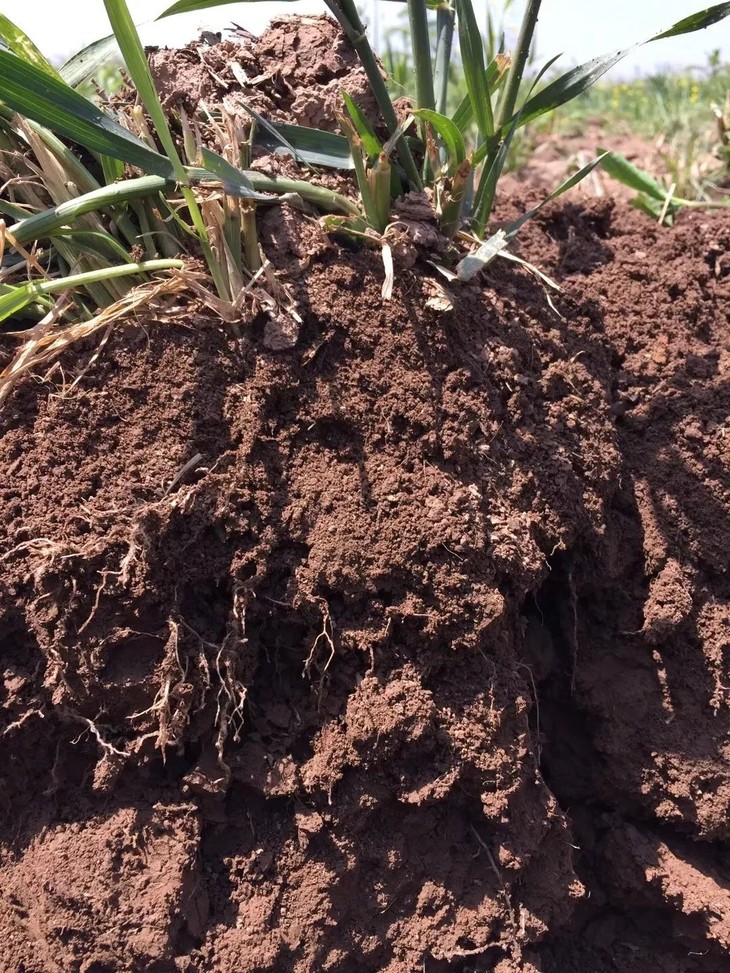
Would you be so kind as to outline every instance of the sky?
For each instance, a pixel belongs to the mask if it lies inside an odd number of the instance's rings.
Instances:
[[[563,51],[561,63],[570,66],[649,36],[708,4],[705,0],[544,0],[538,26],[538,55],[545,58]],[[52,61],[59,61],[88,43],[110,32],[102,0],[31,0],[21,5],[15,0],[0,0],[0,11],[20,26]],[[170,19],[141,29],[145,43],[173,44],[191,39],[200,27],[219,29],[234,21],[255,33],[261,33],[271,16],[283,13],[313,13],[326,9],[320,0],[299,0],[295,2],[237,3]],[[612,77],[626,77],[668,65],[704,65],[711,50],[720,48],[725,59],[730,59],[730,18],[704,31],[647,45],[625,59],[613,72]],[[395,19],[398,5],[380,0],[360,0],[359,5],[380,36]],[[127,0],[136,23],[149,22],[171,4],[173,0]],[[525,0],[514,0],[507,17],[508,36],[515,37]],[[488,0],[474,0],[478,12],[483,18]],[[501,10],[502,0],[491,1],[492,10]]]

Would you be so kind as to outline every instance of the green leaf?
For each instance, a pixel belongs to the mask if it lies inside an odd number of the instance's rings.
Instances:
[[[423,109],[417,109],[412,113],[430,124],[442,140],[447,151],[449,161],[448,170],[450,174],[466,159],[466,146],[461,132],[455,123],[449,118],[434,111]]]
[[[684,18],[665,31],[653,36],[648,42],[671,37],[704,29],[722,20],[730,14],[730,2],[723,2],[691,15]]]
[[[44,211],[22,219],[10,227],[10,233],[22,245],[47,238],[63,227],[69,225],[80,216],[124,203],[136,198],[156,194],[171,187],[171,182],[160,176],[150,175],[131,179],[95,190]]]
[[[482,143],[475,152],[473,158],[473,163],[475,167],[489,155],[501,150],[500,139],[502,139],[502,147],[506,141],[510,143],[516,131],[522,124],[522,115],[525,105],[512,118],[509,123],[502,126],[498,133],[490,139]],[[552,66],[562,55],[558,54],[548,60],[538,73],[531,85],[528,95],[528,100],[532,92],[538,85],[542,78]],[[503,160],[507,157],[505,152]],[[502,174],[500,170],[497,177]]]
[[[255,202],[271,202],[273,197],[257,192],[254,188],[247,173],[231,164],[221,156],[204,147],[201,150],[202,160],[206,171],[200,173],[201,180],[205,179],[208,173],[212,173],[220,180],[226,193],[241,198],[245,198]],[[190,175],[191,170],[187,170]]]
[[[63,64],[60,70],[60,75],[71,87],[76,88],[94,76],[101,68],[106,66],[111,62],[123,60],[116,37],[112,34],[93,42],[76,53]]]
[[[155,87],[145,52],[125,0],[103,0],[114,33],[119,44],[127,70],[150,117],[179,184],[209,270],[214,281],[219,297],[229,300],[230,296],[220,262],[212,248],[205,223],[199,205],[189,185],[188,176],[173,139],[166,115]]]
[[[600,147],[597,151],[604,154],[603,169],[608,175],[630,188],[638,192],[643,193],[663,203],[667,194],[666,190],[651,175],[635,166],[624,156],[617,152],[610,152]]]
[[[351,170],[354,166],[347,140],[336,134],[302,126],[270,122],[249,105],[242,102],[243,108],[258,122],[254,135],[254,142],[268,151],[279,154],[288,152],[296,161],[309,165],[318,165],[334,168]]]
[[[258,127],[255,134],[255,144],[277,154],[290,153],[298,160],[308,165],[320,166],[337,169],[352,170],[354,166],[349,144],[346,138],[337,134],[297,125],[267,123],[266,127]]]
[[[457,266],[457,278],[462,281],[468,281],[492,262],[495,257],[508,245],[509,241],[503,230],[499,230],[473,252],[464,257]]]
[[[604,153],[587,164],[566,180],[536,206],[504,228],[505,233],[510,241],[515,237],[519,230],[526,222],[534,217],[544,206],[553,201],[578,184],[592,172],[606,158]]]
[[[367,118],[361,109],[344,88],[341,93],[347,110],[355,129],[361,140],[364,149],[370,160],[378,158],[382,149],[381,143],[375,134]]]
[[[56,71],[28,36],[7,17],[0,13],[0,39],[4,41],[10,51],[17,56],[53,77],[58,76]]]
[[[668,29],[645,40],[638,42],[623,50],[618,50],[596,58],[567,72],[548,85],[536,95],[532,97],[523,105],[520,124],[524,125],[571,100],[591,86],[611,68],[629,54],[641,46],[665,38],[673,37],[703,29],[720,21],[730,15],[730,2],[724,2],[685,18]],[[514,116],[506,124],[514,120]]]
[[[455,5],[457,13],[460,48],[468,94],[480,134],[483,139],[489,138],[494,133],[494,123],[490,89],[487,83],[482,40],[477,24],[471,0],[456,0]]]
[[[521,111],[521,125],[525,125],[544,114],[548,113],[576,97],[591,86],[611,68],[630,52],[633,48],[600,56],[570,70],[556,79],[535,95],[528,99]]]
[[[103,0],[114,33],[119,44],[127,70],[150,117],[177,179],[182,184],[186,183],[184,168],[177,152],[167,119],[155,87],[145,52],[127,6],[125,0]]]
[[[54,235],[54,239],[68,240],[74,244],[74,251],[84,252],[93,257],[99,258],[106,253],[115,256],[123,262],[129,263],[133,262],[132,258],[122,245],[110,234],[104,232],[61,229]]]
[[[490,92],[496,92],[506,77],[507,71],[503,59],[494,58],[485,70],[484,85]],[[467,92],[451,119],[463,134],[473,120],[474,114],[471,98]]]
[[[242,0],[176,0],[178,1],[168,8],[156,19],[160,20],[164,18],[178,14],[204,10],[220,6],[229,5],[233,3],[242,2]],[[281,2],[293,2],[293,0],[281,0]],[[256,0],[245,0],[245,2],[256,2]]]
[[[0,98],[10,109],[43,125],[52,131],[84,146],[92,151],[107,155],[147,172],[171,178],[173,173],[169,161],[131,133],[68,85],[7,51],[0,50]]]
[[[0,296],[0,321],[5,320],[42,296],[96,283],[131,275],[149,273],[167,269],[182,269],[184,265],[181,260],[155,260],[141,263],[132,263],[69,276],[65,278],[57,278],[40,282],[32,282],[13,288],[12,292],[4,293]]]
[[[498,183],[502,173],[513,138],[519,126],[519,121],[515,121],[503,141],[496,153],[491,159],[491,164],[483,168],[474,202],[474,221],[478,229],[479,234],[482,234],[491,214]],[[474,165],[478,164],[476,160],[479,153],[475,153],[474,160]],[[483,143],[482,150],[490,143]]]
[[[638,195],[629,201],[629,205],[639,210],[652,219],[658,222],[664,211],[664,204],[653,198],[645,195]],[[677,207],[669,205],[665,214],[665,218],[668,216],[671,220],[677,211]]]

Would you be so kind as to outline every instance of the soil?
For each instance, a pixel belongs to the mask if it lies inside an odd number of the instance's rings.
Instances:
[[[470,285],[447,286],[420,245],[397,256],[393,300],[383,302],[381,256],[324,237],[315,222],[283,207],[261,218],[261,244],[289,288],[302,322],[294,346],[275,351],[262,314],[231,330],[200,309],[115,326],[106,344],[75,345],[44,375],[18,385],[0,412],[0,660],[0,972],[5,973],[224,973],[296,971],[566,973],[724,973],[730,944],[730,585],[727,569],[730,523],[730,219],[685,213],[667,230],[623,204],[601,198],[554,205],[525,227],[518,248],[563,287],[552,295],[522,267],[501,260]],[[526,191],[501,200],[499,218],[510,219],[533,201]],[[8,356],[16,342],[5,334],[0,354]]]
[[[224,39],[217,35],[193,43],[179,50],[157,49],[150,52],[150,65],[164,105],[169,109],[183,108],[189,113],[195,112],[199,103],[217,104],[223,101],[229,113],[250,120],[246,105],[270,119],[340,132],[337,119],[342,113],[342,90],[351,95],[370,119],[378,120],[379,113],[359,58],[336,23],[327,16],[276,17],[259,38],[240,29]]]

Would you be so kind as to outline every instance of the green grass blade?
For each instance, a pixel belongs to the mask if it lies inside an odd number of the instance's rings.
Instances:
[[[488,161],[482,172],[473,205],[474,221],[477,232],[481,237],[490,218],[499,180],[501,176],[513,138],[519,126],[518,120],[512,126],[496,152]]]
[[[487,140],[494,132],[494,122],[490,88],[487,83],[482,39],[477,24],[471,0],[456,0],[455,5],[457,13],[460,48],[466,85],[481,138]]]
[[[485,70],[484,84],[488,90],[494,93],[499,90],[506,77],[508,66],[508,60],[502,56],[498,56],[491,61]],[[463,134],[475,118],[471,98],[467,92],[451,119]]]
[[[207,174],[213,173],[220,181],[226,193],[235,197],[247,199],[252,202],[271,202],[271,197],[256,191],[247,173],[233,165],[219,155],[204,147],[201,150],[202,161],[205,167],[204,171],[200,173],[201,181],[205,180]],[[188,170],[188,175],[195,174],[196,169]]]
[[[341,93],[347,111],[354,127],[361,140],[365,152],[371,160],[379,157],[382,147],[381,142],[375,134],[368,120],[359,106],[353,99],[348,92],[343,89]]]
[[[597,151],[604,154],[603,169],[608,175],[630,188],[638,192],[643,193],[663,203],[666,197],[666,190],[646,172],[633,165],[625,156],[617,152],[610,152],[600,147]]]
[[[434,111],[419,109],[412,113],[430,124],[442,140],[448,156],[448,169],[449,175],[459,167],[466,157],[466,145],[461,132],[451,119]]]
[[[688,33],[703,29],[721,21],[730,14],[730,2],[723,2],[686,17],[676,23],[668,29],[651,37],[647,43]]]
[[[377,229],[379,221],[379,213],[375,203],[369,178],[362,143],[354,126],[348,119],[340,117],[340,126],[350,146],[353,160],[356,180],[364,213],[369,225]]]
[[[7,51],[0,50],[0,99],[12,110],[93,151],[107,155],[155,175],[172,176],[170,162],[128,131],[68,85]]]
[[[145,52],[125,0],[103,0],[113,30],[118,42],[127,70],[138,93],[152,121],[165,153],[173,168],[176,180],[184,185],[187,181],[184,167],[178,153],[163,109],[155,87]]]
[[[477,250],[461,260],[457,266],[457,274],[461,280],[469,280],[492,261],[497,254],[513,240],[523,225],[537,214],[544,206],[553,201],[578,184],[585,178],[604,160],[605,156],[601,155],[584,166],[577,172],[566,180],[536,206],[486,240]]]
[[[703,29],[720,21],[730,15],[730,1],[713,6],[683,19],[668,29],[645,40],[638,42],[623,50],[618,50],[596,58],[565,73],[532,97],[523,105],[520,124],[524,125],[573,99],[591,86],[611,68],[629,54],[643,45],[665,38],[673,37]]]
[[[544,206],[553,201],[578,184],[584,179],[599,165],[604,161],[606,154],[602,154],[582,167],[574,174],[561,184],[541,202],[503,229],[508,239],[512,240],[524,224],[535,216]]]
[[[407,0],[413,63],[416,83],[416,97],[417,107],[429,110],[435,110],[435,101],[427,8],[425,0]]]
[[[53,77],[57,77],[57,72],[29,37],[7,17],[0,13],[0,39],[4,41],[10,51],[17,56]]]
[[[366,31],[359,14],[355,0],[325,0],[327,7],[343,29],[356,51],[368,79],[374,97],[377,102],[392,138],[396,138],[401,163],[412,188],[418,190],[422,189],[422,181],[407,139],[399,131],[398,119],[378,61],[369,42]]]
[[[242,101],[242,106],[246,111],[257,123],[257,127],[267,132],[275,147],[282,147],[288,151],[297,162],[304,162],[297,150],[286,138],[280,129],[246,103]],[[245,77],[242,72],[238,71],[235,64],[232,68],[234,74],[242,85],[245,86]]]
[[[71,224],[80,216],[118,205],[140,197],[156,194],[171,187],[171,183],[163,177],[151,175],[128,180],[93,191],[19,221],[10,227],[10,233],[22,245],[47,238],[63,227]]]
[[[125,0],[103,0],[114,33],[119,44],[128,72],[151,119],[164,150],[173,168],[175,179],[179,183],[206,261],[220,297],[224,299],[232,297],[227,290],[222,268],[210,244],[206,227],[200,209],[193,193],[188,184],[188,176],[176,148],[165,113],[156,90],[145,52]]]
[[[97,231],[77,230],[68,230],[64,229],[57,232],[53,239],[68,240],[84,252],[93,257],[98,257],[106,252],[111,257],[115,257],[123,262],[130,263],[133,259],[125,248],[110,234]]]
[[[434,71],[434,84],[437,110],[442,115],[446,113],[448,94],[448,85],[453,43],[453,37],[455,25],[455,14],[452,8],[446,9],[439,7],[437,14],[437,40]]]
[[[126,276],[150,273],[168,269],[182,269],[184,265],[181,260],[158,260],[139,263],[132,263],[40,282],[32,282],[13,288],[12,293],[5,293],[0,296],[0,321],[4,320],[46,295],[113,280]]]
[[[549,84],[542,90],[527,100],[521,112],[521,124],[525,125],[537,118],[552,111],[576,97],[592,85],[617,63],[625,57],[633,48],[623,50],[619,50],[593,59],[568,71]],[[504,125],[511,124],[512,119]]]
[[[513,58],[507,78],[497,117],[497,128],[501,128],[505,121],[513,116],[520,87],[522,83],[525,69],[532,46],[534,35],[542,0],[527,0],[526,8],[524,13],[516,46],[513,54]]]
[[[294,180],[277,176],[269,176],[256,171],[246,172],[257,191],[279,195],[294,194],[318,208],[326,212],[340,213],[351,216],[359,216],[359,210],[355,202],[336,192],[323,187],[314,185],[303,180]]]
[[[254,140],[255,144],[277,154],[288,153],[301,162],[310,165],[337,169],[352,170],[354,166],[349,144],[346,138],[335,133],[302,126],[278,123],[267,123],[266,127],[262,125],[257,126]]]
[[[112,34],[95,41],[85,47],[70,57],[60,68],[60,75],[65,82],[75,89],[94,76],[103,67],[114,61],[121,61],[122,57],[118,42],[115,36]]]

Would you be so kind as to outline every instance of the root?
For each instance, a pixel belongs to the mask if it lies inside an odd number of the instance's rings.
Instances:
[[[107,570],[102,573],[102,579],[101,583],[97,589],[96,597],[91,611],[85,622],[79,628],[77,634],[81,634],[91,623],[99,607],[101,597],[106,586],[108,578],[112,576],[119,576],[120,572],[115,572]]]
[[[158,729],[155,735],[155,745],[162,753],[164,761],[168,747],[179,745],[182,741],[183,730],[187,724],[191,702],[191,692],[187,682],[187,668],[183,666],[179,651],[179,623],[172,618],[169,622],[169,636],[166,642],[161,670],[161,685],[152,704],[148,709],[132,714],[128,719],[133,720],[148,716],[154,716],[158,723]],[[176,709],[173,708],[176,701],[180,702]]]
[[[105,739],[98,725],[93,721],[79,714],[74,713],[70,711],[65,711],[65,714],[73,720],[84,724],[89,732],[93,734],[99,744],[106,754],[120,756],[124,758],[128,758],[128,752],[119,749],[115,747]],[[81,737],[80,736],[72,742],[77,744]]]
[[[320,644],[324,645],[329,654],[321,673],[321,679],[323,679],[335,655],[334,632],[334,626],[328,604],[323,598],[319,602],[322,613],[322,630],[315,639],[304,665],[303,676],[308,678]]]
[[[0,738],[4,738],[20,728],[33,717],[37,716],[41,719],[45,719],[45,714],[41,708],[37,708],[32,710],[26,711],[21,718],[7,725],[7,726],[0,735]]]
[[[181,746],[192,712],[199,712],[205,708],[210,690],[217,684],[214,724],[216,728],[216,748],[221,765],[226,766],[223,756],[224,747],[229,734],[238,743],[244,722],[244,713],[247,689],[237,675],[238,648],[245,643],[245,604],[241,592],[234,594],[234,620],[231,630],[221,644],[208,641],[182,617],[171,618],[168,623],[169,633],[160,670],[161,685],[151,705],[146,709],[132,714],[128,719],[136,720],[152,716],[158,723],[157,732],[152,734],[156,746],[164,756],[169,748]],[[194,639],[198,647],[196,652],[181,650],[183,632]]]
[[[220,684],[217,699],[216,723],[218,727],[216,745],[218,756],[222,766],[227,767],[223,758],[224,747],[230,728],[232,728],[234,742],[239,742],[244,722],[244,710],[247,694],[247,688],[238,677],[236,671],[236,660],[233,650],[234,646],[240,649],[246,645],[246,601],[241,588],[236,588],[233,597],[232,627],[216,657],[215,668]]]

